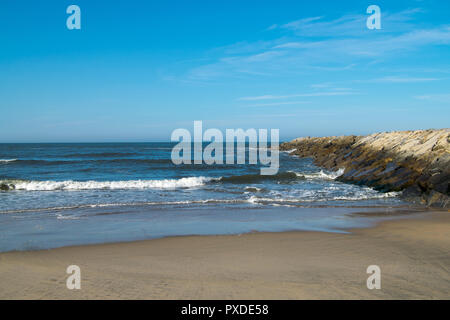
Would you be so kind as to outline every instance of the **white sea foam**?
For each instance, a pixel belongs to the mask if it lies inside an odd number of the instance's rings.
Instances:
[[[0,214],[5,214],[50,211],[62,211],[75,209],[90,208],[118,207],[127,206],[145,206],[149,205],[164,206],[168,205],[213,204],[239,204],[250,203],[256,205],[286,206],[289,207],[305,203],[329,201],[352,201],[376,199],[391,198],[399,196],[402,192],[392,192],[384,193],[378,192],[370,188],[366,187],[362,190],[345,196],[332,196],[318,197],[317,193],[309,190],[304,192],[302,196],[290,197],[285,197],[277,194],[272,197],[258,197],[254,195],[245,199],[214,199],[174,201],[161,201],[139,202],[108,203],[86,204],[71,206],[61,206],[42,208],[36,208],[13,210],[0,211]],[[79,217],[73,216],[63,216],[57,213],[57,219],[79,219]]]
[[[377,199],[392,198],[400,196],[402,192],[388,192],[386,193],[378,192],[370,188],[364,188],[363,192],[358,192],[351,195],[343,196],[337,196],[331,195],[323,197],[319,197],[314,192],[310,191],[307,196],[303,198],[299,197],[290,197],[286,198],[278,197],[273,198],[252,196],[246,201],[253,204],[268,203],[293,203],[312,202],[335,201],[349,201],[368,200]]]
[[[347,200],[347,201],[364,200],[377,199],[390,198],[397,197],[401,195],[401,192],[391,192],[383,193],[380,192],[376,193],[367,193],[365,194],[363,193],[352,196],[339,196],[333,197],[333,200]]]
[[[68,206],[61,206],[53,207],[39,208],[12,210],[0,211],[0,214],[27,213],[32,212],[58,211],[61,211],[77,209],[96,208],[120,207],[127,206],[155,206],[178,205],[201,204],[207,204],[234,203],[236,204],[241,203],[245,203],[248,201],[244,199],[206,199],[204,200],[195,200],[173,201],[167,201],[135,202],[113,203],[84,204],[82,205]],[[57,213],[57,219],[78,219],[78,217],[69,216],[71,217],[63,216]]]
[[[257,204],[259,200],[260,201],[262,200],[262,198],[259,198],[255,196],[251,196],[251,197],[247,199],[248,202],[253,204]]]
[[[79,220],[80,218],[81,217],[74,216],[70,216],[72,215],[66,216],[61,214],[57,214],[56,217],[59,220]]]
[[[85,190],[108,189],[110,190],[115,189],[146,189],[150,188],[163,189],[186,188],[191,187],[202,186],[213,178],[203,177],[186,177],[188,178],[157,180],[140,180],[118,181],[74,181],[70,180],[66,181],[22,181],[15,183],[15,190],[38,191],[71,190]]]
[[[318,172],[313,173],[309,174],[301,173],[296,172],[297,175],[305,177],[307,179],[315,179],[332,180],[336,179],[338,177],[343,174],[345,169],[343,168],[341,168],[336,171],[332,172],[325,172],[322,170],[321,170]]]
[[[291,153],[296,151],[298,149],[293,149],[289,150],[280,151],[282,152],[290,154]]]
[[[0,163],[5,163],[17,161],[19,159],[0,159]]]
[[[262,188],[260,188],[252,186],[246,186],[245,189],[246,190],[253,192],[260,192],[264,189]]]

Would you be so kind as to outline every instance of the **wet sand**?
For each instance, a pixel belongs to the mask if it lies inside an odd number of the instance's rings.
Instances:
[[[0,253],[0,299],[7,299],[450,299],[450,212],[442,211],[411,216],[406,219],[382,222],[374,228],[352,230],[347,234],[308,232],[259,233],[228,236],[199,236],[177,237],[122,243],[68,247],[48,250]],[[81,267],[81,290],[70,290],[66,288],[66,267],[73,264]],[[366,270],[369,265],[378,265],[381,269],[381,290],[369,290],[366,285],[367,275]]]

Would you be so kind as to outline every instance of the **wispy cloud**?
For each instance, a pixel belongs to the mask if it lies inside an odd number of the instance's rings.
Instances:
[[[411,77],[407,77],[387,76],[389,77],[376,78],[378,79],[364,80],[358,82],[366,82],[387,83],[411,83],[424,82],[437,81],[442,79],[436,78],[425,78]]]
[[[246,105],[246,107],[265,107],[276,106],[291,105],[295,105],[308,104],[311,102],[307,101],[290,101],[288,102],[278,102],[270,103],[254,104]],[[265,99],[260,99],[263,100]]]
[[[279,26],[276,24],[274,24],[270,26],[266,29],[266,31],[270,31],[275,29]]]
[[[433,102],[450,103],[450,94],[430,94],[428,95],[423,95],[415,96],[414,98],[416,99],[429,101]]]
[[[269,100],[276,100],[293,98],[304,97],[312,97],[331,96],[335,96],[352,95],[357,93],[350,91],[338,91],[336,92],[327,92],[305,93],[301,94],[281,95],[266,95],[258,96],[242,97],[237,100],[242,101],[248,101]]]
[[[333,20],[327,20],[322,16],[305,18],[290,22],[280,26],[279,28],[291,30],[298,36],[311,37],[334,37],[338,35],[342,37],[367,35],[371,32],[366,27],[366,22],[367,16],[362,14],[349,14]],[[396,33],[411,29],[412,23],[411,23],[415,14],[423,11],[419,8],[415,8],[395,13],[383,13],[382,25],[383,27],[381,32],[386,33]]]
[[[194,80],[212,80],[220,78],[259,75],[269,77],[279,77],[302,74],[311,74],[316,70],[334,72],[349,70],[361,65],[369,65],[375,61],[383,61],[397,58],[398,54],[409,52],[431,45],[450,45],[450,26],[446,25],[429,28],[422,28],[414,23],[414,17],[422,11],[418,8],[394,13],[383,13],[382,30],[367,30],[366,25],[367,15],[363,14],[346,15],[330,21],[325,17],[308,17],[283,24],[274,24],[270,26],[271,34],[282,33],[281,37],[251,42],[241,42],[215,50],[214,54],[219,56],[216,62],[200,66],[190,70],[188,77]],[[411,82],[434,81],[434,79],[416,77],[416,79],[387,77],[378,81],[383,82],[402,83]]]

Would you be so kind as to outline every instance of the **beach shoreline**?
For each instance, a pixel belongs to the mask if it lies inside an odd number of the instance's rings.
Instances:
[[[350,229],[348,234],[307,231],[298,231],[208,236],[181,236],[129,242],[73,246],[39,251],[21,251],[0,253],[0,299],[449,299],[450,273],[450,216],[448,211],[434,211],[411,215],[405,218],[381,222],[374,227],[361,229]],[[81,290],[70,290],[66,288],[66,268],[70,265],[78,265],[81,269]],[[381,290],[369,290],[366,286],[367,275],[366,270],[369,265],[378,265],[381,270]]]

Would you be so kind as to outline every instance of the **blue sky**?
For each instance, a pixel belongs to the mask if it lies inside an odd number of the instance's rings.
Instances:
[[[180,128],[192,129],[194,120],[203,120],[203,128],[279,128],[282,140],[302,136],[361,134],[383,131],[450,127],[450,2],[437,0],[381,1],[279,1],[91,1],[36,1],[2,0],[0,4],[0,142],[169,141],[172,130]],[[82,30],[67,30],[66,25],[66,7],[76,3],[81,9]],[[382,30],[366,29],[367,7],[373,3],[381,8]]]

